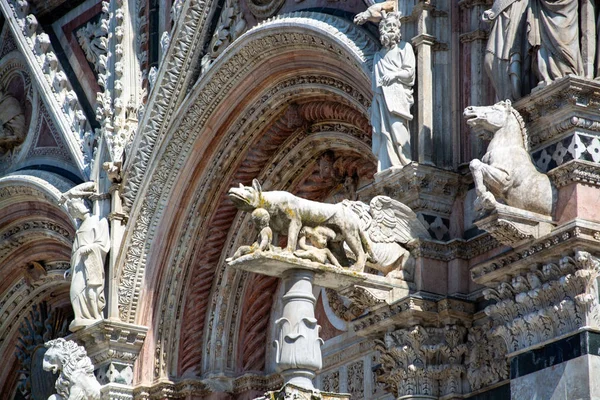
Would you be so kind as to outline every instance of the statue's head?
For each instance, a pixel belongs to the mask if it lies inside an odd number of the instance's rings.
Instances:
[[[463,115],[467,119],[467,123],[471,128],[479,130],[491,131],[493,132],[505,126],[507,122],[507,118],[512,114],[512,106],[510,100],[504,100],[490,106],[470,106],[465,109]]]
[[[75,198],[70,198],[65,200],[66,205],[69,213],[75,218],[82,219],[85,215],[85,214],[89,213],[89,209],[85,202],[84,198],[77,197],[73,197]]]
[[[44,370],[49,371],[55,374],[63,369],[64,358],[66,354],[64,350],[65,346],[65,340],[61,338],[47,342],[46,344],[47,350],[44,355],[43,362],[42,366]]]
[[[383,17],[379,24],[380,40],[382,45],[387,48],[390,48],[399,43],[401,36],[401,30],[400,32],[401,25],[400,18],[402,13],[398,12],[385,13],[385,11],[382,11],[382,15]]]
[[[245,186],[241,184],[236,188],[235,186],[228,191],[228,195],[231,200],[238,209],[249,212],[260,206],[261,200],[262,189],[258,180],[254,179],[252,185],[253,186]]]
[[[270,218],[270,216],[266,209],[260,208],[256,208],[252,213],[252,221],[255,226],[260,229],[269,226]]]

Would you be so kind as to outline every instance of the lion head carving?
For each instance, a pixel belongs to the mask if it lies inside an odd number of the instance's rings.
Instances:
[[[43,363],[43,369],[55,373],[60,372],[55,385],[58,394],[50,396],[48,400],[100,400],[100,385],[94,375],[94,367],[91,361],[87,356],[85,349],[72,341],[67,341],[63,338],[59,338],[45,343],[47,350],[44,356]]]

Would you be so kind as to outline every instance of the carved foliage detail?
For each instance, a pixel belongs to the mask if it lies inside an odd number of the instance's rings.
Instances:
[[[577,251],[573,257],[565,256],[557,263],[551,263],[532,268],[528,271],[516,276],[509,282],[503,282],[494,289],[490,288],[484,291],[485,298],[497,301],[485,309],[486,314],[491,317],[494,323],[493,334],[504,339],[509,352],[517,351],[573,331],[583,326],[600,326],[600,319],[596,279],[600,271],[600,261],[585,251]]]
[[[466,328],[453,325],[442,328],[425,328],[418,325],[408,329],[400,329],[385,335],[384,340],[376,340],[376,347],[381,353],[382,373],[378,380],[386,384],[391,391],[398,397],[409,395],[443,396],[449,394],[460,394],[462,390],[462,380],[465,374],[465,367],[463,363],[467,352],[466,337]]]
[[[467,369],[467,377],[472,390],[474,391],[509,378],[509,368],[506,357],[506,347],[501,338],[491,335],[491,322],[489,321],[483,325],[472,327],[469,331],[468,337],[469,357],[466,361]]]

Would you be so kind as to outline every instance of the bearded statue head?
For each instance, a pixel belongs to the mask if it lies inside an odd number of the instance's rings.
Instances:
[[[401,24],[400,20],[401,14],[400,12],[394,12],[388,13],[382,12],[383,17],[379,24],[380,40],[382,45],[387,48],[391,48],[399,42],[401,38],[401,34],[400,30]]]

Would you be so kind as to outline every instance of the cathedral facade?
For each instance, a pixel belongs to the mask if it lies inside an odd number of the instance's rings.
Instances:
[[[600,270],[600,113],[598,6],[587,0],[568,4],[547,0],[412,0],[375,3],[371,0],[0,0],[0,399],[67,399],[82,368],[98,388],[101,399],[366,399],[600,399],[600,315],[598,277]]]

